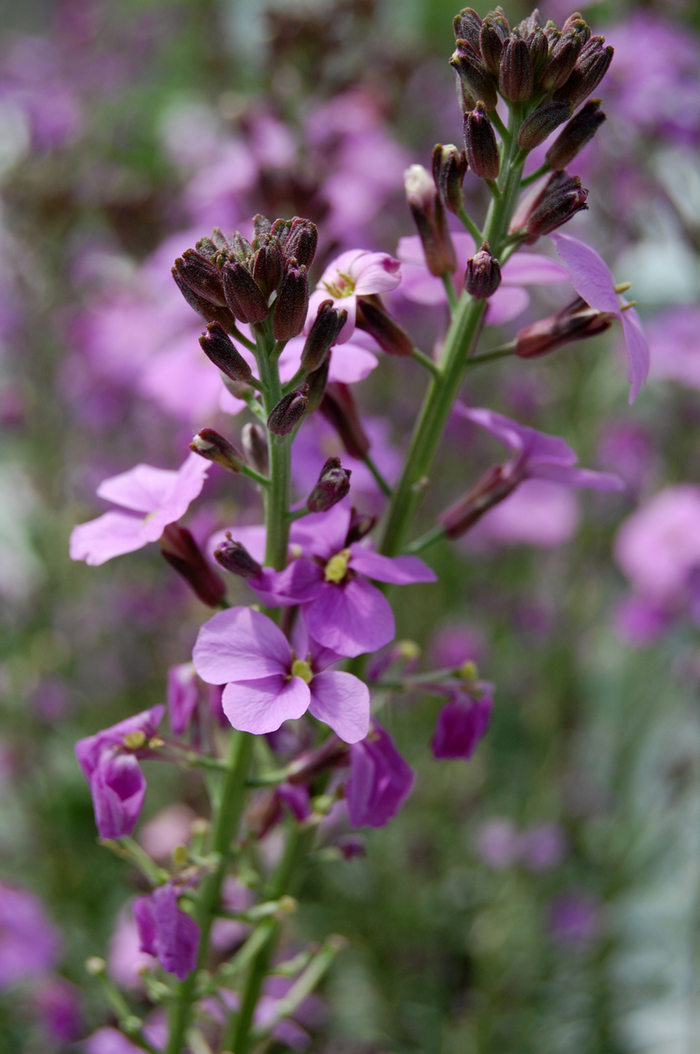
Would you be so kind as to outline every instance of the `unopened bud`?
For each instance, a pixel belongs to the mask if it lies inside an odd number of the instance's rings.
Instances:
[[[267,475],[269,470],[269,461],[267,439],[264,429],[256,423],[250,422],[243,426],[241,433],[241,439],[246,458],[250,465],[263,475]]]
[[[106,972],[106,961],[102,958],[96,956],[92,956],[87,959],[85,963],[85,968],[88,973],[93,976],[100,976]]]
[[[234,321],[230,311],[227,307],[222,308],[205,299],[191,289],[177,269],[173,267],[170,271],[175,282],[188,305],[194,310],[208,323],[215,322],[219,323],[223,329],[229,331]]]
[[[556,128],[569,118],[571,111],[570,103],[564,101],[551,102],[539,107],[523,122],[518,135],[518,144],[521,148],[529,151],[542,144]]]
[[[457,267],[456,255],[447,225],[445,211],[432,179],[422,165],[411,165],[404,173],[404,183],[407,200],[422,243],[427,267],[431,274],[438,277],[446,273],[455,271]]]
[[[294,431],[303,418],[308,402],[308,384],[302,384],[299,388],[289,393],[280,400],[271,411],[267,421],[267,427],[270,432],[279,436],[285,436]]]
[[[275,302],[272,326],[275,339],[279,341],[286,341],[298,335],[303,329],[308,311],[309,293],[307,270],[304,265],[298,265],[293,258],[289,263]]]
[[[222,270],[224,291],[229,309],[239,321],[246,323],[258,323],[263,321],[268,317],[269,311],[266,298],[250,272],[244,264],[237,260],[225,262]]]
[[[294,216],[289,226],[287,235],[283,245],[284,254],[289,260],[295,259],[298,264],[308,269],[313,262],[317,247],[318,235],[316,226],[309,220]]]
[[[339,457],[329,457],[323,466],[317,482],[307,500],[307,508],[314,513],[327,511],[344,498],[349,493],[351,471],[342,468]]]
[[[251,269],[254,280],[262,292],[265,298],[269,298],[270,294],[277,289],[283,277],[284,271],[284,260],[280,246],[275,238],[270,237],[268,241],[257,249],[251,261]]]
[[[329,355],[322,364],[321,366],[307,375],[307,383],[309,388],[307,410],[307,415],[315,412],[319,407],[323,399],[328,380],[331,356]]]
[[[331,423],[336,430],[349,456],[362,460],[370,450],[370,442],[362,426],[358,411],[350,387],[340,382],[329,382],[327,386],[319,408],[324,417]]]
[[[333,305],[333,300],[326,300],[320,304],[316,318],[306,339],[301,358],[301,366],[309,373],[318,369],[325,361],[331,348],[336,342],[347,320],[347,310],[338,311]]]
[[[612,323],[611,316],[591,308],[582,298],[578,298],[554,315],[534,323],[520,330],[516,337],[515,355],[522,358],[534,358],[551,352],[565,344],[595,336],[607,330]]]
[[[252,377],[252,372],[249,365],[238,351],[219,322],[213,322],[208,325],[206,332],[201,335],[199,339],[200,346],[212,363],[223,373],[232,380],[238,382],[248,382]]]
[[[189,584],[202,602],[212,607],[218,607],[225,594],[226,589],[222,580],[209,566],[190,532],[186,529],[171,523],[164,530],[160,542],[163,557]]]
[[[189,857],[189,853],[187,847],[184,845],[180,844],[173,849],[172,854],[172,858],[173,864],[177,867],[182,867],[187,864]]]
[[[570,32],[561,37],[552,47],[547,61],[539,80],[539,86],[542,91],[549,93],[557,90],[565,84],[573,70],[583,44],[583,40],[579,34],[574,32]]]
[[[232,472],[238,473],[244,463],[244,457],[231,443],[213,429],[206,428],[199,431],[193,438],[189,446],[190,450]]]
[[[445,208],[456,215],[464,205],[463,184],[468,165],[465,151],[460,151],[453,144],[445,145],[437,144],[433,151],[433,179],[440,199]]]
[[[357,327],[371,334],[377,343],[386,354],[406,357],[412,355],[414,344],[412,339],[402,326],[389,315],[377,297],[357,297],[356,323]]]
[[[464,42],[460,39],[457,43],[457,48],[450,59],[450,63],[457,71],[464,86],[466,94],[478,101],[482,102],[486,110],[492,110],[496,108],[498,98],[493,77],[477,57],[472,49],[464,46]]]
[[[573,70],[566,82],[555,92],[554,99],[567,99],[574,110],[596,89],[609,67],[615,50],[610,46],[604,47],[604,38],[600,36],[592,37],[582,48]]]
[[[480,51],[487,70],[494,76],[498,76],[501,53],[505,41],[509,34],[508,23],[504,16],[491,11],[483,21],[480,34]]]
[[[504,98],[511,101],[520,102],[529,100],[533,94],[534,80],[533,67],[529,49],[525,40],[511,36],[505,42],[501,53],[499,65],[499,91]]]
[[[474,50],[478,52],[480,40],[480,34],[482,26],[482,19],[474,9],[466,8],[453,18],[453,28],[456,39],[468,42]]]
[[[481,247],[480,251],[468,260],[465,276],[465,290],[476,299],[487,299],[493,295],[499,287],[501,282],[501,268],[498,260],[493,257],[489,249],[488,243],[484,242]]]
[[[350,546],[355,542],[361,541],[365,537],[372,531],[377,521],[377,517],[360,512],[352,507],[350,522],[345,541],[345,546]]]
[[[477,101],[476,109],[464,115],[464,138],[467,157],[470,169],[480,178],[487,180],[495,180],[498,176],[500,168],[500,162],[497,143],[493,128],[482,103]]]
[[[189,249],[184,252],[182,257],[177,259],[175,263],[176,270],[191,290],[204,299],[220,307],[226,307],[226,301],[223,290],[221,273],[217,267],[204,256],[194,250]]]
[[[268,218],[261,214],[256,214],[253,218],[254,237],[253,238],[253,247],[256,251],[266,242],[271,233],[272,227],[272,223]]]
[[[218,545],[214,552],[214,556],[218,563],[226,570],[245,579],[258,577],[262,571],[261,565],[253,558],[242,544],[232,539],[231,532],[226,532],[225,540]]]
[[[606,115],[599,109],[601,100],[595,99],[589,101],[567,124],[545,155],[545,159],[549,164],[550,168],[555,171],[564,169],[592,139],[601,125],[606,119]]]
[[[520,480],[515,476],[504,477],[502,466],[496,466],[487,472],[471,491],[439,516],[438,522],[444,529],[448,538],[458,538],[472,527],[484,514],[507,497],[515,488]]]
[[[510,233],[525,229],[528,234],[527,244],[532,244],[538,237],[547,234],[563,225],[579,211],[587,208],[586,201],[588,192],[581,185],[580,179],[564,170],[552,173],[543,185],[535,187],[521,202],[511,223]]]

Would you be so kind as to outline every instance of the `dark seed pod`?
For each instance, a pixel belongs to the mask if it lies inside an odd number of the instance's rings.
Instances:
[[[501,284],[501,269],[498,260],[494,258],[490,251],[488,243],[484,242],[481,247],[480,251],[468,260],[465,276],[465,290],[476,299],[487,299],[493,295]]]
[[[228,308],[223,308],[213,304],[197,294],[191,289],[177,269],[173,267],[170,271],[175,282],[187,303],[207,322],[218,322],[224,330],[230,330],[234,324],[234,320]]]
[[[232,472],[239,473],[244,462],[244,457],[231,443],[213,429],[206,428],[199,431],[194,437],[189,446],[190,450]]]
[[[568,123],[546,153],[545,158],[552,170],[560,170],[565,168],[592,139],[601,125],[606,119],[606,115],[599,109],[601,101],[596,99],[588,102]]]
[[[409,356],[413,353],[414,342],[407,332],[386,311],[378,297],[358,297],[356,322],[357,327],[369,333],[375,340],[381,349],[387,354],[403,357]]]
[[[433,151],[433,177],[436,189],[444,207],[454,214],[458,214],[464,203],[463,184],[468,164],[465,150],[460,151],[452,144],[445,145],[437,144]]]
[[[316,318],[306,339],[301,358],[301,365],[309,374],[318,369],[325,361],[331,348],[336,342],[347,320],[347,311],[334,309],[332,300],[326,300],[320,304]]]
[[[477,58],[471,49],[461,46],[465,42],[459,41],[457,47],[449,62],[457,71],[464,84],[466,93],[477,101],[481,101],[487,110],[492,110],[496,108],[498,99],[494,79],[489,73],[479,58]]]
[[[175,267],[182,278],[192,291],[202,298],[220,307],[226,307],[226,301],[223,290],[221,273],[213,263],[195,250],[188,249],[184,252],[182,257],[176,260]]]
[[[165,559],[190,585],[195,593],[202,602],[212,607],[219,607],[226,591],[226,587],[220,577],[214,572],[205,559],[191,533],[186,529],[171,523],[164,530],[160,540],[162,554]]]
[[[534,73],[529,49],[525,41],[521,39],[510,37],[505,43],[501,54],[499,68],[499,91],[505,99],[517,102],[529,100],[532,96],[534,84]]]
[[[361,460],[366,456],[370,448],[370,442],[363,428],[357,408],[350,387],[339,382],[331,382],[327,384],[325,393],[319,408],[324,417],[331,423],[336,430],[349,456]]]

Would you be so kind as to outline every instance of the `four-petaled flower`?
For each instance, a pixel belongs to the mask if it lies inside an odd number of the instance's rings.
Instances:
[[[305,333],[309,331],[316,318],[320,304],[325,300],[331,299],[335,308],[347,311],[347,320],[336,342],[343,345],[355,332],[357,297],[379,294],[395,289],[401,281],[400,261],[385,253],[375,253],[365,250],[350,250],[343,253],[328,265],[310,298]]]
[[[199,927],[193,918],[178,907],[176,892],[171,882],[157,888],[148,896],[140,897],[135,900],[133,910],[138,930],[141,951],[157,958],[165,971],[175,974],[182,982],[196,966],[200,934]]]

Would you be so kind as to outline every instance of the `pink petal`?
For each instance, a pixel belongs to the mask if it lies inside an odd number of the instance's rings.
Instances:
[[[290,532],[290,543],[301,547],[304,555],[311,555],[327,560],[344,548],[346,538],[350,524],[351,512],[350,508],[345,501],[335,506],[327,512],[311,514],[292,524]]]
[[[361,579],[353,579],[340,586],[326,582],[318,598],[309,605],[305,614],[307,626],[311,636],[320,643],[341,655],[352,657],[377,650],[392,640],[395,634],[394,618],[390,605],[378,589]]]
[[[97,489],[97,495],[125,508],[144,513],[150,513],[159,509],[177,478],[177,472],[155,468],[146,464],[139,464],[130,470],[103,481]]]
[[[162,504],[162,512],[170,517],[166,522],[168,523],[177,521],[184,515],[190,504],[201,492],[211,464],[193,451],[180,468]]]
[[[258,735],[276,731],[285,720],[300,718],[309,707],[310,697],[309,686],[299,677],[293,677],[288,682],[284,676],[277,675],[254,680],[245,680],[227,684],[222,697],[222,706],[226,716],[234,728]]]
[[[503,284],[488,301],[485,319],[486,324],[499,325],[516,317],[522,313],[530,302],[530,297],[526,290],[517,286],[510,286]]]
[[[353,570],[375,580],[400,585],[431,582],[437,581],[437,577],[431,568],[418,558],[414,556],[405,556],[392,558],[381,555],[357,542],[350,546],[352,555],[349,565]]]
[[[355,294],[359,296],[387,292],[396,288],[401,281],[400,261],[384,253],[367,253],[355,261],[349,270],[350,275],[355,281]]]
[[[517,252],[507,261],[502,270],[502,280],[504,285],[525,285],[529,284],[569,282],[569,275],[565,267],[556,261],[541,254],[526,252]]]
[[[272,675],[286,674],[290,661],[290,649],[282,631],[267,617],[246,607],[236,607],[218,613],[201,627],[193,652],[193,661],[198,674],[207,683],[219,685],[232,680],[267,678]]]
[[[435,306],[447,303],[447,297],[442,280],[430,274],[424,264],[404,263],[402,267],[403,281],[401,287],[401,292],[405,298],[413,302],[428,306]]]
[[[369,730],[370,708],[370,695],[367,686],[355,676],[345,672],[330,671],[314,676],[310,686],[311,690],[311,699],[309,710],[314,717],[328,725],[344,742],[355,743],[365,738]]]
[[[614,280],[612,274],[600,255],[592,248],[572,236],[555,232],[551,237],[558,253],[565,265],[575,290],[589,305],[597,310],[611,313],[619,317],[620,313],[620,306],[614,290]]]
[[[355,383],[365,379],[378,365],[378,359],[371,351],[367,350],[352,342],[349,341],[333,348],[331,355],[328,380],[348,384]]]
[[[620,491],[626,489],[625,484],[620,477],[612,473],[598,472],[586,469],[549,464],[542,464],[527,474],[532,478],[537,478],[581,488],[587,488],[602,491]]]
[[[316,674],[323,671],[329,666],[345,658],[332,650],[322,645],[309,636],[302,608],[301,615],[295,622],[291,637],[291,645],[296,655],[302,658],[309,656],[312,668]]]
[[[223,384],[219,396],[219,409],[223,412],[235,416],[247,408],[247,403],[233,396]]]
[[[263,568],[261,574],[254,578],[248,579],[248,583],[265,605],[272,607],[280,606],[288,607],[314,600],[323,584],[323,570],[319,565],[308,559],[302,557],[291,562],[283,571],[277,572],[270,568]]]
[[[631,384],[629,399],[630,405],[635,399],[641,386],[647,380],[650,364],[650,353],[649,346],[638,315],[634,308],[629,308],[622,312],[621,320],[629,359],[628,378]]]
[[[98,566],[114,557],[138,550],[147,544],[148,540],[143,533],[143,519],[124,513],[109,512],[96,519],[77,526],[73,529],[70,539],[70,557],[74,560],[85,560],[89,565]]]

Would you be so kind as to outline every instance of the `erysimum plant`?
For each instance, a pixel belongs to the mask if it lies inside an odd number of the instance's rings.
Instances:
[[[91,789],[100,836],[141,870],[152,890],[133,905],[142,951],[159,964],[142,972],[148,996],[168,1017],[163,1050],[262,1051],[317,985],[343,944],[337,936],[281,965],[275,958],[280,928],[325,816],[344,808],[350,825],[381,827],[395,815],[411,790],[415,775],[375,716],[392,689],[421,688],[444,698],[432,743],[436,758],[470,758],[489,725],[494,693],[472,664],[415,675],[406,648],[374,661],[367,677],[366,655],[392,644],[396,626],[386,586],[428,590],[435,574],[419,556],[441,537],[457,538],[527,479],[542,478],[603,491],[621,488],[618,477],[575,467],[577,456],[564,440],[529,429],[488,409],[457,409],[510,450],[510,460],[491,469],[420,537],[412,537],[415,511],[426,491],[444,430],[470,370],[509,355],[533,358],[623,322],[634,395],[647,374],[648,355],[639,320],[597,253],[567,234],[553,236],[561,262],[529,249],[586,207],[587,192],[567,168],[605,120],[597,101],[587,102],[611,63],[612,49],[575,13],[561,26],[541,25],[536,12],[512,29],[500,7],[482,19],[468,7],[455,17],[456,49],[450,61],[457,73],[464,121],[464,145],[436,145],[431,175],[419,164],[405,172],[406,195],[419,234],[402,246],[410,277],[409,299],[448,305],[450,320],[437,359],[421,351],[381,298],[401,283],[401,261],[386,253],[352,249],[326,265],[314,289],[310,280],[319,236],[313,222],[255,216],[253,239],[216,229],[176,260],[172,275],[189,306],[207,323],[199,344],[228,389],[251,413],[238,446],[208,427],[194,437],[189,458],[176,473],[143,465],[103,483],[98,493],[125,509],[74,529],[71,555],[94,564],[158,541],[167,560],[217,613],[201,627],[192,658],[169,675],[170,741],[158,731],[164,708],[144,712],[78,743],[77,755]],[[377,470],[348,382],[367,375],[353,342],[363,335],[387,354],[415,360],[426,370],[427,387],[397,485],[392,489]],[[141,758],[154,758],[207,771],[212,816],[164,869],[131,838],[146,794]],[[351,474],[337,456],[328,459],[305,502],[291,506],[290,452],[302,420],[318,410],[335,426],[349,456],[364,462],[388,500],[380,522],[353,509]],[[203,487],[209,461],[248,478],[259,492],[265,524],[232,526],[214,539],[212,560],[178,521]],[[522,330],[510,346],[477,352],[484,324],[513,317],[527,300],[523,285],[570,281],[578,296],[567,308]],[[155,1054],[154,1028],[135,1015],[98,958],[89,961],[130,1043]],[[211,953],[211,933],[217,918],[233,916],[252,927],[232,957],[222,962]],[[272,826],[284,822],[285,847],[272,871],[264,869],[251,845]],[[462,187],[468,169],[487,186],[491,203],[482,217],[468,213]],[[248,581],[255,604],[230,606],[220,569]],[[231,875],[244,880],[257,902],[233,913],[223,895]],[[220,734],[186,739],[202,705],[221,720]],[[538,171],[522,177],[527,156],[561,128]],[[275,738],[291,720],[298,723],[283,765]],[[282,998],[267,995],[272,970],[291,979]],[[466,231],[452,239],[448,212]]]

